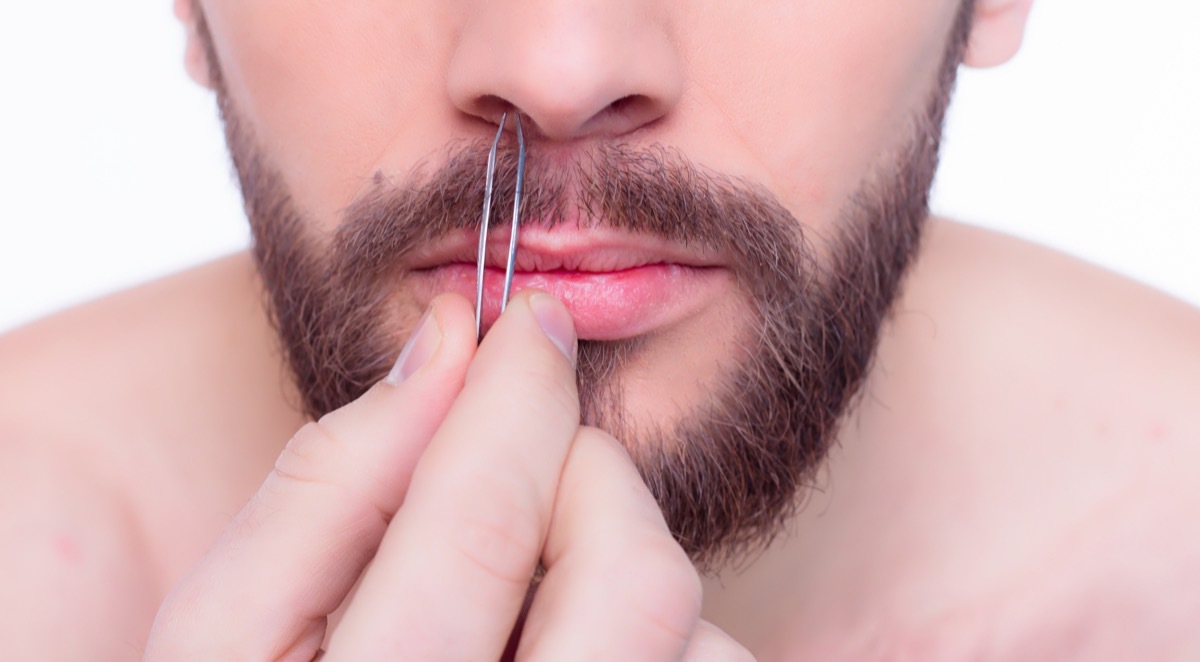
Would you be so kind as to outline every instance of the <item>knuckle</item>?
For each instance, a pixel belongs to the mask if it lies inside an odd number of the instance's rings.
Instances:
[[[697,625],[695,633],[684,658],[688,662],[752,662],[756,659],[751,652],[719,628],[706,621],[700,621]]]
[[[694,650],[690,650],[685,658],[686,662],[757,662],[757,658],[747,649],[734,641],[727,639],[719,642],[707,641],[696,646]]]
[[[528,585],[541,552],[544,527],[530,490],[497,484],[499,479],[493,476],[480,478],[470,489],[472,496],[462,509],[464,514],[457,519],[453,530],[456,551],[472,566],[478,569],[485,578],[516,586],[524,587]]]
[[[577,429],[580,409],[576,387],[573,379],[566,379],[552,371],[539,366],[521,365],[502,372],[497,371],[481,372],[472,379],[472,391],[491,402],[504,403],[502,408],[494,410],[496,429],[524,429],[535,418],[541,430]]]
[[[577,391],[574,380],[565,378],[556,371],[549,368],[539,368],[532,367],[516,372],[518,382],[531,402],[540,402],[547,403],[559,411],[572,412],[577,419],[579,406]],[[506,380],[508,388],[512,388],[512,381]]]
[[[273,473],[287,480],[305,483],[316,483],[327,482],[326,475],[340,442],[330,429],[320,421],[306,423],[301,427],[287,444],[276,460]]]
[[[656,538],[654,542],[643,545],[636,551],[637,572],[630,574],[631,599],[645,622],[663,634],[682,643],[690,639],[699,618],[702,600],[702,585],[698,572],[680,547],[670,538]]]
[[[709,658],[712,660],[719,660],[727,662],[757,662],[757,658],[746,648],[737,642],[727,638],[726,645],[719,655],[715,655]]]
[[[347,448],[334,430],[322,420],[308,423],[299,429],[278,457],[264,488],[278,496],[289,492],[298,487],[319,489],[327,492],[323,498],[330,503],[335,503],[349,521],[381,521],[385,524],[391,520],[394,510],[371,486],[377,481],[367,479],[369,468],[356,472],[347,468],[346,464],[353,464]],[[353,481],[347,476],[359,476]]]

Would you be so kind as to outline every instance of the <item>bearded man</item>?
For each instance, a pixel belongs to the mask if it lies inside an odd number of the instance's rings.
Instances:
[[[282,0],[176,0],[188,36],[187,70],[216,95],[254,236],[252,250],[25,327],[0,340],[0,478],[6,657],[21,659],[767,659],[1196,659],[1200,538],[1187,526],[1200,515],[1200,492],[1188,474],[1200,457],[1200,312],[1047,250],[928,215],[942,125],[959,65],[998,65],[1016,53],[1031,0],[674,2],[611,0],[286,2]],[[508,221],[497,220],[485,253],[480,340],[472,301],[489,144],[499,134],[493,208],[513,207],[519,170],[523,176],[513,298],[501,313]],[[517,121],[528,144],[528,164],[518,167]]]

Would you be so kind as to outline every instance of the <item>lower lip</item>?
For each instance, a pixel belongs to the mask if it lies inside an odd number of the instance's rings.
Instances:
[[[671,325],[696,313],[722,293],[731,281],[727,269],[712,267],[692,267],[670,264],[654,264],[613,272],[593,272],[559,271],[514,273],[512,293],[527,289],[536,289],[548,292],[561,300],[571,312],[580,339],[613,340],[635,337]],[[474,264],[456,263],[412,272],[420,305],[425,306],[438,294],[449,291],[456,292],[475,301],[477,269]],[[499,317],[504,277],[503,271],[489,268],[485,271],[484,288],[483,327],[488,328]]]

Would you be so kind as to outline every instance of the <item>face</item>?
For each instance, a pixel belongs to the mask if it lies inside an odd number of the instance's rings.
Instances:
[[[942,116],[965,43],[971,10],[952,0],[739,3],[611,0],[493,2],[210,0],[194,9],[195,32],[206,53],[204,77],[216,88],[255,237],[255,251],[287,356],[310,415],[318,416],[355,398],[386,372],[405,335],[431,299],[446,290],[472,295],[486,152],[501,113],[520,114],[530,145],[516,286],[545,288],[562,298],[574,314],[581,340],[579,380],[585,422],[605,428],[628,445],[679,539],[701,566],[713,567],[770,540],[820,463],[869,366],[878,333],[918,242],[936,159]],[[495,319],[507,234],[501,225],[489,253],[485,326]],[[515,157],[510,136],[500,150],[494,218],[512,206]]]

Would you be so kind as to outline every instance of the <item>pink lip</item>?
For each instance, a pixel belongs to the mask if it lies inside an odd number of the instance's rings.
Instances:
[[[561,299],[571,312],[581,339],[610,340],[634,337],[677,322],[693,314],[722,293],[732,280],[719,255],[686,249],[663,240],[604,231],[531,228],[520,233],[512,292],[533,288],[549,292]],[[413,256],[411,273],[420,305],[426,305],[437,293],[456,291],[474,302],[476,291],[478,237],[467,232]],[[485,262],[483,325],[487,329],[499,315],[509,235],[506,227],[491,230]]]

